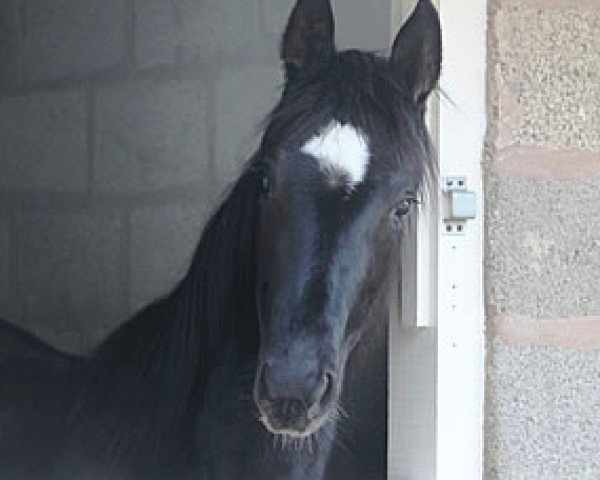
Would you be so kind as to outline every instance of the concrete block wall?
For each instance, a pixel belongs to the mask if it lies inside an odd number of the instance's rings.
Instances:
[[[486,415],[486,480],[594,480],[600,477],[600,294],[600,54],[600,4],[595,0],[490,0],[489,5],[489,130],[485,157],[487,210],[486,277],[488,328],[488,349]]]
[[[0,3],[0,315],[29,328],[54,345],[72,352],[85,352],[141,306],[169,290],[185,271],[203,224],[226,187],[255,148],[260,122],[277,99],[282,79],[278,63],[278,41],[283,25],[261,0],[196,1],[132,0],[7,0]],[[281,2],[288,11],[292,2]]]
[[[55,346],[74,352],[85,352],[150,299],[167,292],[184,272],[205,220],[215,207],[226,185],[236,178],[242,163],[255,151],[261,121],[277,100],[283,80],[278,59],[279,40],[294,0],[3,0],[0,4],[0,315],[36,332]],[[338,44],[373,50],[388,48],[390,0],[373,0],[367,14],[362,0],[335,0],[338,17]]]

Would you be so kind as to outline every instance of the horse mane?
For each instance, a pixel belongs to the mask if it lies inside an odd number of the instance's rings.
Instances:
[[[109,462],[118,462],[131,457],[157,462],[188,453],[181,449],[193,446],[194,413],[200,410],[207,378],[227,342],[234,341],[238,351],[256,351],[258,343],[258,324],[255,307],[255,254],[254,241],[258,210],[257,161],[253,158],[222,204],[206,225],[187,273],[170,294],[148,305],[122,326],[92,353],[86,374],[85,385],[77,401],[70,424],[77,440],[94,449],[91,453]]]

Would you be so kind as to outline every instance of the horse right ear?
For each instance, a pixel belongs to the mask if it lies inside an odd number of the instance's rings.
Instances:
[[[298,0],[291,14],[282,40],[281,51],[281,59],[285,65],[288,78],[304,73],[311,73],[317,70],[319,66],[335,54],[335,45],[334,41],[335,25],[333,13],[330,0]]]

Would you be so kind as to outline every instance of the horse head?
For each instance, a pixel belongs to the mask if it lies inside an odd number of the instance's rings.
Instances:
[[[350,353],[387,308],[387,287],[393,271],[398,267],[403,221],[432,165],[424,114],[426,100],[439,79],[441,44],[438,14],[428,0],[421,0],[412,16],[397,35],[389,59],[356,50],[337,51],[334,42],[334,17],[329,0],[298,0],[291,14],[281,45],[281,56],[287,77],[281,100],[270,115],[258,156],[260,199],[257,240],[257,302],[260,326],[260,348],[253,394],[264,426],[273,434],[303,438],[314,434],[327,422],[334,419],[343,384],[345,366]]]

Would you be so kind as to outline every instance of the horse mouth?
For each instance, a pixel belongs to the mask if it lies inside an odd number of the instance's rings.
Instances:
[[[305,410],[292,416],[273,412],[265,412],[261,407],[259,420],[268,432],[276,436],[281,436],[285,438],[298,439],[300,440],[309,438],[317,434],[322,427],[326,424],[329,419],[329,414],[326,412],[312,412],[311,409]]]

